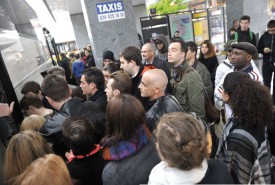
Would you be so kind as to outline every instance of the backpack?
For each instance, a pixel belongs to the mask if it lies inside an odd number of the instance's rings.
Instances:
[[[250,39],[252,42],[253,34],[250,30],[249,32]],[[238,41],[238,32],[235,32],[235,39],[234,40]]]

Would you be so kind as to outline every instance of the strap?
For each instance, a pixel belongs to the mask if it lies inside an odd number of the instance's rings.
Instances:
[[[238,32],[236,31],[234,35],[235,35],[235,40],[238,41]]]
[[[203,82],[202,81],[204,91],[207,99],[210,101],[208,94],[204,86]],[[199,77],[201,80],[201,77],[196,70],[194,70],[195,72]]]
[[[252,42],[253,35],[251,31],[249,31],[250,39]]]

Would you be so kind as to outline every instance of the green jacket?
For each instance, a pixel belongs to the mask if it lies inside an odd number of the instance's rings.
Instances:
[[[185,62],[183,62],[182,65],[175,69],[172,66],[171,72],[171,76],[173,77],[170,81],[170,83],[173,89],[173,94],[180,104],[185,111],[185,112],[189,113],[191,112],[195,112],[197,116],[201,118],[203,120],[205,120],[205,92],[204,90],[202,81],[200,77],[195,71],[195,69],[190,66]],[[176,76],[172,74],[174,74],[175,70],[178,71]]]
[[[213,98],[214,100],[213,94],[214,92],[213,85],[212,83],[210,74],[208,70],[201,62],[197,61],[196,62],[192,67],[197,71],[197,72],[201,77],[203,83],[209,98],[212,100]]]

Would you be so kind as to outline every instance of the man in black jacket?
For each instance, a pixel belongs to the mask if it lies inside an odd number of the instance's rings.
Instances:
[[[58,111],[51,116],[52,117],[48,117],[45,123],[39,131],[40,134],[46,138],[48,142],[53,142],[53,150],[58,154],[63,157],[67,149],[65,142],[62,137],[62,125],[65,119],[69,117],[83,117],[91,121],[95,128],[96,133],[94,138],[97,144],[103,138],[105,131],[105,113],[101,109],[99,105],[93,102],[88,101],[84,101],[81,99],[76,97],[71,99],[71,90],[63,77],[59,75],[48,75],[43,81],[41,88],[43,93],[46,97],[51,105]]]
[[[86,49],[84,53],[85,53],[87,64],[86,62],[85,68],[96,67],[95,61],[93,55],[87,50]]]
[[[160,117],[165,114],[167,113],[176,112],[184,112],[181,106],[176,99],[176,98],[171,95],[165,95],[165,91],[168,81],[168,79],[166,75],[163,70],[157,69],[153,69],[146,71],[142,77],[141,83],[140,83],[139,87],[141,94],[142,97],[145,97],[149,98],[150,102],[150,109],[147,111],[146,116],[146,121],[148,125],[148,126],[151,131],[156,128],[158,122]]]
[[[105,112],[107,105],[107,97],[105,91],[104,93],[105,79],[102,71],[94,67],[91,68],[87,69],[83,72],[80,82],[81,80],[80,86],[84,95],[88,95],[89,96],[88,100],[91,101],[93,101],[99,104]]]
[[[71,73],[70,66],[70,62],[69,57],[68,59],[65,53],[60,53],[61,58],[60,65],[65,71],[66,81],[69,83],[71,83]]]
[[[263,59],[262,72],[264,81],[264,85],[268,87],[270,90],[271,86],[272,74],[274,73],[275,49],[275,44],[274,40],[275,34],[275,20],[270,20],[267,25],[267,30],[260,38],[259,43],[258,41],[258,46],[257,48],[259,53],[263,54]],[[273,95],[274,93],[275,91],[273,91]],[[273,97],[273,101],[274,99],[275,97]]]
[[[248,42],[252,44],[256,47],[256,39],[255,35],[252,31],[251,32],[249,28],[250,22],[250,17],[246,15],[245,15],[241,17],[240,22],[240,27],[236,30],[238,31],[229,38],[232,40],[236,40],[238,42]]]

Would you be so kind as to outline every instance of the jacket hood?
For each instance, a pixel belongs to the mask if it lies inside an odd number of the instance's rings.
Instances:
[[[164,44],[164,52],[168,51],[168,42],[166,38],[163,34],[159,34],[161,35],[157,35],[154,40],[161,40]]]

